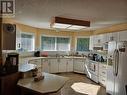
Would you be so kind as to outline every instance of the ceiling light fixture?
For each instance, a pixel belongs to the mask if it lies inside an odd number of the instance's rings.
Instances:
[[[72,19],[60,17],[56,17],[52,18],[52,20],[50,26],[52,28],[64,29],[77,30],[83,29],[87,27],[90,27],[90,21],[86,21],[82,20]]]

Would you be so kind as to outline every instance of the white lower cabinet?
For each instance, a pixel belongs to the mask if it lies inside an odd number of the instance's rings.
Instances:
[[[49,73],[50,71],[50,64],[48,59],[42,59],[42,72],[46,72]]]
[[[32,59],[34,60],[29,60],[28,63],[33,64],[35,64],[39,72],[41,72],[42,64],[41,63],[41,59]]]
[[[59,72],[66,72],[67,63],[67,59],[60,58],[59,60],[58,58],[59,62]]]
[[[32,59],[31,61],[31,58],[28,62],[32,64],[36,64],[39,71],[40,72],[54,73],[67,72],[74,72],[72,71],[80,73],[85,73],[85,59],[81,59],[75,58],[77,59],[69,58],[41,58],[39,59]]]
[[[50,73],[58,73],[59,71],[58,67],[59,69],[59,66],[58,59],[49,59],[50,69]]]
[[[107,74],[107,65],[105,64],[100,63],[99,66],[99,82],[104,86],[106,86],[106,82]]]
[[[85,74],[85,59],[74,59],[74,72],[81,73]]]
[[[73,59],[71,58],[69,59],[67,59],[66,72],[73,72]]]

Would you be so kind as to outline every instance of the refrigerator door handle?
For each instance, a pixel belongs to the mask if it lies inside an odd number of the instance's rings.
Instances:
[[[116,50],[115,48],[113,55],[113,74],[116,75]]]
[[[119,50],[116,50],[116,66],[115,71],[116,69],[116,74],[115,74],[117,77],[118,73],[119,61]]]

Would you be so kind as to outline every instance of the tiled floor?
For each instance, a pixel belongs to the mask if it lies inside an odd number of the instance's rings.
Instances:
[[[61,95],[107,95],[106,94],[105,88],[95,83],[89,79],[84,75],[75,73],[62,73],[60,74],[56,74],[62,76],[69,77],[69,80],[61,90],[61,92],[59,93],[51,94],[49,95],[60,95],[60,94],[61,93]],[[75,83],[81,83],[85,84],[83,83],[97,86],[100,86],[100,88],[97,92],[96,90],[97,93],[90,94],[86,93],[84,93],[81,91],[82,92],[77,92],[73,89],[72,88],[71,86]],[[77,90],[85,90],[83,88],[85,87],[80,88],[82,87],[78,87],[79,89]],[[91,85],[90,88],[92,87]]]

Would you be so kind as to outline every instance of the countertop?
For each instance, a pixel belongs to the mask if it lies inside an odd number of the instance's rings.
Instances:
[[[52,74],[46,73],[42,73],[43,76],[44,74],[44,79],[37,82],[35,82],[33,77],[29,78],[20,79],[17,84],[20,88],[21,86],[21,89],[25,89],[24,88],[28,90],[43,94],[47,93],[56,92],[60,90],[64,85],[68,79],[67,77],[64,77]]]
[[[36,68],[36,65],[34,64],[20,64],[18,70],[20,72],[27,72],[32,70]]]
[[[20,59],[29,60],[44,59],[73,59],[71,58],[76,59],[86,59],[86,57],[82,57],[70,56],[66,56],[62,57],[20,57]]]

